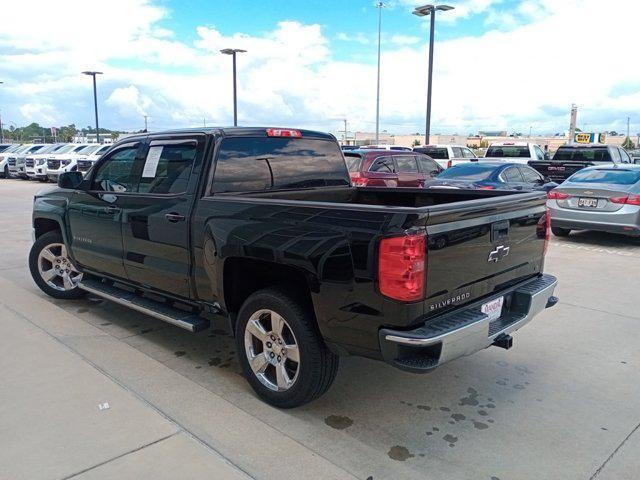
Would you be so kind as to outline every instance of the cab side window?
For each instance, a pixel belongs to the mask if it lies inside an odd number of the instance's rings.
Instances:
[[[454,158],[464,158],[463,149],[459,147],[452,147],[452,153]]]
[[[165,145],[151,143],[143,168],[138,188],[138,193],[159,194],[178,194],[186,192],[192,166],[196,156],[196,142],[183,144]]]
[[[544,153],[540,147],[536,146],[534,148],[537,160],[544,160]]]
[[[613,162],[618,163],[621,161],[619,149],[615,147],[612,147],[610,152]]]
[[[116,192],[121,193],[134,191],[136,187],[136,178],[134,168],[138,145],[127,147],[117,150],[104,161],[99,167],[92,181],[91,190],[100,191]]]
[[[464,148],[462,149],[463,157],[465,158],[474,159],[472,158],[477,158],[475,154],[469,149],[468,148]]]

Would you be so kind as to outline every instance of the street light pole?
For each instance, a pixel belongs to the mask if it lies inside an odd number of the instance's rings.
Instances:
[[[454,7],[446,5],[432,5],[430,4],[415,8],[413,14],[420,17],[430,15],[430,34],[429,49],[428,84],[427,98],[426,121],[425,144],[428,145],[430,140],[431,106],[432,88],[433,57],[434,43],[435,19],[435,14],[436,10],[445,11],[452,10]]]
[[[97,95],[96,80],[96,76],[101,74],[104,72],[92,71],[84,71],[83,74],[92,76],[93,84],[94,108],[95,113],[96,135],[96,143],[100,143],[99,125],[98,118]]]
[[[380,76],[381,54],[381,16],[382,8],[385,6],[383,2],[378,2],[376,5],[379,11],[378,20],[378,36],[377,77],[376,109],[376,120],[375,143],[378,144],[379,142],[379,118],[380,96]]]
[[[221,53],[232,56],[233,70],[233,98],[234,120],[234,126],[237,126],[237,92],[236,69],[236,53],[245,53],[246,50],[239,49],[232,49],[228,48],[220,50]]]
[[[1,111],[0,114],[0,143],[4,143],[4,136],[2,120],[1,115]],[[0,80],[0,84],[2,84],[5,82],[1,81]]]

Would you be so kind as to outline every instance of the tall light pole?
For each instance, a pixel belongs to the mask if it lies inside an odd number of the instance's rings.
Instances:
[[[431,15],[430,22],[429,60],[428,77],[427,107],[426,116],[426,123],[425,144],[428,145],[430,136],[431,107],[432,85],[433,57],[435,21],[435,14],[436,10],[445,11],[452,10],[454,7],[446,5],[433,5],[429,4],[414,9],[413,14],[420,17]]]
[[[4,138],[3,127],[2,123],[1,112],[0,113],[0,143],[4,143]],[[4,83],[3,81],[0,81],[0,85]]]
[[[220,52],[227,55],[231,55],[233,60],[233,97],[234,119],[234,126],[237,126],[237,92],[236,69],[236,53],[245,53],[247,50],[238,49],[234,49],[228,48],[220,50]]]
[[[376,5],[379,11],[378,18],[378,41],[377,64],[377,82],[376,105],[376,120],[375,143],[378,144],[379,142],[379,118],[380,96],[380,76],[381,54],[381,18],[382,8],[385,6],[383,2],[378,2]]]
[[[96,76],[101,74],[104,72],[92,71],[84,71],[83,74],[87,75],[92,76],[93,81],[93,85],[94,107],[95,113],[96,135],[96,143],[100,143],[99,125],[98,120],[97,94],[96,83]]]

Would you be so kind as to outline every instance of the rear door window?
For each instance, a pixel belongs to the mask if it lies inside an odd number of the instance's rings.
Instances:
[[[501,177],[505,179],[505,181],[510,182],[523,182],[523,179],[521,175],[519,170],[515,167],[510,167],[508,168],[502,172]]]
[[[164,142],[160,140],[153,140],[150,145],[143,167],[138,187],[138,193],[149,194],[178,194],[186,192],[194,160],[196,156],[197,142],[189,140],[185,142]]]
[[[387,157],[380,157],[375,160],[371,166],[369,170],[370,172],[387,173],[395,173],[395,168],[393,160],[391,157],[385,156]]]
[[[520,169],[525,182],[532,184],[539,184],[543,182],[543,177],[535,170],[527,166],[522,165]]]
[[[396,168],[397,173],[417,173],[418,169],[416,160],[415,156],[409,156],[399,155],[395,156]]]
[[[439,173],[442,169],[435,161],[431,159],[426,156],[420,156],[416,157],[418,161],[421,171],[428,174],[435,175]]]

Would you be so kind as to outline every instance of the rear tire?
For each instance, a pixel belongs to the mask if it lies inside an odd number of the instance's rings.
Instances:
[[[556,236],[561,237],[568,237],[570,234],[571,230],[569,229],[562,228],[558,227],[552,227],[551,229],[553,234]]]
[[[87,294],[77,286],[82,277],[68,258],[63,238],[59,231],[50,231],[39,237],[32,246],[29,256],[29,266],[32,277],[38,287],[49,296],[59,299],[78,299]]]
[[[3,173],[3,175],[5,179],[9,179],[10,177],[8,165],[5,165]]]
[[[339,357],[329,350],[323,341],[311,309],[278,288],[268,288],[254,293],[245,302],[239,312],[235,330],[236,345],[242,369],[247,380],[258,396],[267,403],[279,408],[291,408],[303,405],[323,395],[331,385],[335,378],[339,363]]]

